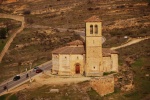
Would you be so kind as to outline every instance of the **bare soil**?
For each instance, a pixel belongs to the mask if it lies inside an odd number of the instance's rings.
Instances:
[[[61,86],[65,84],[71,85],[69,84],[74,84],[82,82],[91,80],[91,78],[89,77],[70,77],[70,78],[68,77],[64,78],[66,77],[56,76],[52,76],[52,77],[46,74],[42,74],[37,76],[33,78],[32,77],[32,81],[31,83],[29,82],[26,83],[12,90],[11,90],[8,92],[7,93],[17,92],[24,89],[31,89],[40,87],[46,85],[59,85]]]

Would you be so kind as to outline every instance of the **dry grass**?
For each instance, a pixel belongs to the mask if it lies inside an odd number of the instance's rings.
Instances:
[[[1,81],[18,73],[25,71],[25,69],[30,67],[28,62],[30,61],[33,62],[33,67],[45,62],[51,60],[51,52],[52,50],[65,45],[67,43],[80,38],[79,36],[74,34],[75,33],[64,33],[53,31],[51,32],[54,34],[48,34],[40,32],[37,32],[36,29],[31,29],[33,30],[27,29],[26,29],[16,37],[12,43],[10,48],[7,54],[5,55],[1,64],[3,70],[0,77],[1,77]],[[18,47],[15,45],[20,45],[24,47]],[[9,74],[10,75],[6,74],[9,70]],[[50,28],[49,30],[51,30]]]

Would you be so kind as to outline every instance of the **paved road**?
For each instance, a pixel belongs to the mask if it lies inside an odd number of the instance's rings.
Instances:
[[[19,85],[20,85],[30,80],[30,78],[31,77],[32,78],[37,75],[41,73],[37,73],[33,71],[33,69],[29,70],[31,71],[28,71],[29,76],[31,76],[27,78],[26,77],[27,72],[26,74],[26,72],[20,75],[21,77],[19,80],[15,81],[13,81],[13,76],[10,81],[9,79],[7,82],[6,82],[0,85],[0,95],[7,91],[7,90],[2,89],[5,87],[3,86],[7,86],[8,87],[8,91],[18,86]],[[52,67],[52,62],[51,61],[47,62],[37,67],[40,67],[43,71],[50,70]]]
[[[65,32],[67,31],[72,32],[76,32],[74,33],[79,34],[85,41],[85,31],[75,30],[62,28],[57,28],[57,30],[61,31],[59,32]],[[103,44],[106,40],[106,39],[103,35],[102,37],[102,42]]]
[[[13,76],[12,78],[8,80],[4,83],[0,85],[0,95],[1,95],[5,92],[7,91],[7,90],[4,90],[3,87],[6,86],[8,87],[8,90],[8,91],[20,85],[30,80],[30,78],[26,78],[26,74],[28,74],[25,72],[20,74],[21,77],[22,78],[16,81],[13,81]],[[85,39],[85,32],[84,31],[74,30],[61,28],[57,28],[60,32],[64,32],[68,31],[77,33],[78,34],[84,39]],[[45,70],[50,70],[52,67],[52,62],[50,61],[47,62],[39,66],[41,69],[47,71]],[[36,73],[32,71],[34,70],[32,69],[29,71],[28,72],[29,75],[31,78],[39,74]],[[103,36],[103,43],[105,39]]]

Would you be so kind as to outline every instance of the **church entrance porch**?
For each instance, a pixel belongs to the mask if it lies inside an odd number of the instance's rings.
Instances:
[[[80,64],[76,64],[75,67],[75,72],[76,74],[80,74]]]

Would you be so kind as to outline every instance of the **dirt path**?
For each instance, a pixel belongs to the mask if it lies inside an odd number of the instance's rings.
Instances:
[[[8,14],[4,14],[0,13],[0,18],[7,18],[15,20],[20,21],[22,22],[21,26],[17,31],[13,33],[9,40],[7,42],[5,46],[0,54],[0,62],[1,62],[5,54],[9,48],[11,43],[12,43],[13,39],[15,38],[18,33],[19,33],[24,29],[25,21],[23,16],[12,15]]]
[[[130,45],[135,44],[139,42],[150,38],[150,37],[145,37],[147,38],[135,38],[128,42],[122,45],[116,47],[112,47],[111,50],[114,50],[122,48]]]
[[[61,85],[68,84],[77,83],[90,80],[93,78],[89,77],[81,77],[83,76],[77,77],[68,77],[64,78],[66,77],[54,76],[50,76],[49,73],[44,73],[43,75],[43,73],[33,78],[32,79],[33,82],[31,83],[28,82],[22,85],[21,85],[16,88],[4,93],[5,94],[11,93],[15,93],[21,90],[31,88],[29,89],[37,88],[44,85]]]

